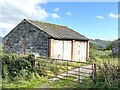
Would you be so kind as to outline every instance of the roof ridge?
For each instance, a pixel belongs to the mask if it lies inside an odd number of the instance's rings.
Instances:
[[[39,23],[43,23],[46,24],[53,25],[61,27],[64,27],[69,29],[76,33],[81,35],[85,37],[85,36],[79,33],[68,27],[63,25],[59,25],[54,23],[52,23],[48,22],[50,23],[41,21],[35,20],[27,19],[25,20],[37,22]]]
[[[24,19],[28,21],[34,21],[34,22],[38,22],[38,23],[50,24],[50,25],[56,25],[56,26],[65,27],[68,28],[67,26],[64,26],[64,25],[59,25],[59,24],[51,23],[51,22],[44,22],[45,21],[31,20],[31,19]],[[70,29],[70,28],[69,28]]]

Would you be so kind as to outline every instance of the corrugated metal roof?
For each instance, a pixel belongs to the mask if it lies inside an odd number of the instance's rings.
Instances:
[[[75,31],[65,26],[58,25],[49,23],[36,21],[27,19],[27,21],[35,26],[40,29],[47,33],[52,37],[58,39],[66,39],[81,40],[88,40],[88,38],[87,38],[83,35],[82,35]]]

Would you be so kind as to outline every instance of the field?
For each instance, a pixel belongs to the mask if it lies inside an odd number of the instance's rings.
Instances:
[[[62,80],[50,81],[48,75],[46,75],[46,64],[44,64],[43,62],[44,60],[39,62],[40,66],[36,68],[37,67],[34,67],[34,58],[32,55],[26,56],[22,55],[18,55],[14,53],[10,53],[0,52],[0,59],[2,63],[2,79],[3,77],[2,84],[2,88],[87,88],[85,89],[94,88],[105,88],[109,89],[112,88],[116,88],[120,87],[119,85],[117,73],[118,59],[117,57],[112,57],[108,55],[112,52],[109,50],[102,51],[91,48],[90,51],[90,57],[88,61],[91,62],[95,62],[97,67],[97,76],[94,82],[93,79],[89,78],[84,78],[81,83],[71,82],[71,79],[73,78],[69,78],[66,80]],[[49,66],[49,71],[47,71],[47,74],[53,75],[58,72],[58,69],[55,68],[56,65],[53,63],[52,62]],[[63,67],[65,67],[65,63],[62,63],[61,66],[57,66],[62,68],[63,68],[63,70],[59,72],[65,72],[66,69]],[[77,66],[77,63],[75,64],[70,63],[73,64],[71,65]],[[71,67],[67,67],[71,70],[73,69]],[[41,62],[43,63],[42,66],[41,63]]]

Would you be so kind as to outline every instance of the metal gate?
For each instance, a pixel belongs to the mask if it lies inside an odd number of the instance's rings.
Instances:
[[[71,81],[79,82],[85,78],[88,77],[86,78],[91,77],[93,79],[97,78],[96,77],[96,64],[94,63],[84,62],[72,61],[68,60],[56,59],[51,59],[42,58],[38,59],[40,65],[39,66],[43,67],[41,66],[47,67],[44,69],[48,72],[46,72],[46,76],[48,76],[51,80],[54,79],[58,79],[56,80],[63,79],[70,79],[71,77]],[[55,72],[52,74],[50,74],[50,72]]]

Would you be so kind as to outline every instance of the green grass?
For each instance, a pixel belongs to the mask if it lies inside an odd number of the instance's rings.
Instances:
[[[47,83],[42,87],[41,88],[45,87],[44,88],[46,87],[49,88],[91,88],[93,85],[93,81],[90,79],[85,79],[81,82],[83,83],[72,82],[70,77],[69,79],[65,80],[61,80],[55,81],[48,83]]]
[[[117,65],[118,63],[118,58],[116,57],[114,58],[108,55],[111,54],[112,51],[110,50],[106,50],[102,52],[100,50],[90,49],[90,57],[88,61],[96,61],[96,64],[99,65],[105,63],[103,62],[107,63],[109,60],[111,64],[112,62],[113,65]]]
[[[49,78],[43,77],[38,77],[40,78],[36,78],[29,80],[25,81],[25,80],[16,81],[14,82],[10,82],[3,80],[2,84],[3,86],[1,87],[6,88],[91,88],[93,85],[93,81],[91,79],[87,78],[82,81],[82,83],[72,82],[71,80],[74,78],[70,78],[65,80],[59,80],[50,82],[48,79]]]
[[[6,88],[40,88],[41,84],[42,86],[43,84],[48,82],[48,78],[44,77],[38,77],[40,78],[35,78],[30,80],[24,81],[26,80],[22,80],[14,82],[3,81],[2,85],[4,85],[1,87]]]
[[[104,52],[100,55],[99,53],[99,55],[95,57],[96,63],[98,65],[105,63],[108,63],[109,62],[113,65],[117,66],[118,64],[118,58],[116,57],[112,57],[108,55],[111,53],[111,50],[105,50],[107,51],[102,51]],[[95,52],[99,52],[101,51],[97,51]]]

